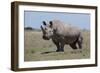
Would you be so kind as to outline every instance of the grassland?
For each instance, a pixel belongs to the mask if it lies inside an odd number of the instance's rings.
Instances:
[[[65,45],[65,49],[64,47],[65,51],[63,52],[56,52],[56,47],[52,42],[52,40],[47,41],[42,39],[42,33],[41,31],[25,30],[25,34],[24,37],[25,35],[25,40],[24,47],[25,45],[24,54],[24,61],[37,61],[52,60],[58,60],[73,59],[83,59],[90,58],[90,36],[89,31],[85,30],[82,31],[83,39],[83,49],[79,49],[73,50],[69,45]]]

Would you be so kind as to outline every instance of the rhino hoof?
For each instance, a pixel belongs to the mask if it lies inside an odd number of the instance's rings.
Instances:
[[[56,50],[56,52],[64,52],[64,50]]]

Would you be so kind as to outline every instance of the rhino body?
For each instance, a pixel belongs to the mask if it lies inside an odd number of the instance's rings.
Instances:
[[[53,20],[48,23],[48,24],[44,21],[43,20],[44,28],[42,25],[41,28],[43,32],[43,39],[46,40],[52,39],[53,43],[57,46],[57,50],[55,51],[59,52],[62,51],[63,53],[64,49],[64,45],[66,44],[71,46],[69,47],[72,47],[74,49],[80,48],[81,50],[82,46],[82,42],[83,38],[81,34],[81,30],[78,28],[69,24],[66,24],[62,22],[59,20]]]

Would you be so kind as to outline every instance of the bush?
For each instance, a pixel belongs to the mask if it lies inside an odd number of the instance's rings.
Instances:
[[[26,27],[23,29],[28,30],[33,30],[33,28],[31,27]]]

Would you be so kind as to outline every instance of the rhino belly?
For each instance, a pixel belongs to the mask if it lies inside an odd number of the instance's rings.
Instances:
[[[76,41],[78,37],[76,36],[69,36],[71,37],[68,36],[66,37],[65,37],[64,41],[66,44],[70,44],[75,42]]]

